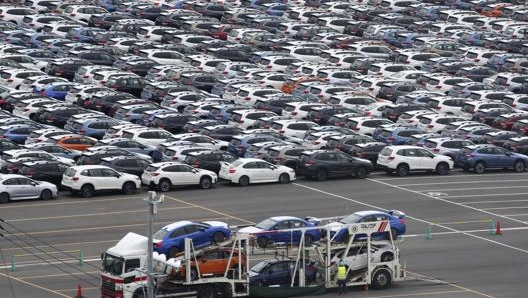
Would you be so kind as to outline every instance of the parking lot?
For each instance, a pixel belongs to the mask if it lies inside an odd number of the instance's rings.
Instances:
[[[418,175],[402,178],[374,173],[368,180],[344,179],[315,182],[301,179],[291,185],[261,185],[244,188],[228,185],[219,185],[207,192],[196,189],[176,190],[168,193],[156,216],[155,228],[177,220],[222,220],[233,226],[248,225],[274,215],[284,215],[329,217],[366,209],[397,209],[406,212],[408,231],[400,246],[408,271],[408,280],[397,284],[385,291],[353,289],[353,297],[435,297],[456,298],[491,297],[523,297],[526,288],[523,283],[528,247],[526,184],[528,174],[494,173],[479,175],[457,172],[447,176]],[[146,234],[146,203],[142,200],[147,194],[141,192],[130,196],[117,195],[99,196],[85,200],[62,193],[58,200],[47,202],[36,201],[18,202],[0,206],[0,213],[5,231],[2,251],[3,265],[0,284],[6,296],[31,298],[70,297],[75,296],[77,285],[81,285],[85,297],[90,298],[99,296],[99,255],[129,231]],[[502,235],[491,235],[491,221],[500,222]],[[337,293],[328,293],[324,297],[332,297]]]

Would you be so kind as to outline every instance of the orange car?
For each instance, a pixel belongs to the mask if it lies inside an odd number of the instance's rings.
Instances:
[[[226,268],[231,268],[228,271],[228,277],[233,276],[241,263],[241,268],[246,268],[246,257],[242,252],[240,255],[242,260],[239,260],[239,254],[238,250],[233,251],[233,255],[230,260],[231,248],[223,247],[225,248],[218,248],[203,252],[202,254],[196,257],[196,262],[194,259],[191,263],[191,280],[195,280],[198,279],[198,271],[196,267],[197,264],[201,276],[222,275],[225,273]],[[180,268],[179,276],[185,277],[185,265]]]
[[[83,151],[90,147],[94,146],[97,141],[97,139],[86,136],[80,135],[75,135],[61,135],[56,137],[52,137],[56,144],[64,148],[75,150]]]
[[[283,92],[289,94],[291,94],[296,87],[300,84],[304,82],[317,81],[324,82],[325,80],[320,78],[312,77],[302,77],[298,78],[293,78],[289,79],[282,85],[281,90]]]
[[[503,14],[503,9],[506,7],[512,6],[512,4],[510,3],[493,3],[495,4],[490,4],[484,7],[480,13],[482,15],[489,17],[501,17]]]

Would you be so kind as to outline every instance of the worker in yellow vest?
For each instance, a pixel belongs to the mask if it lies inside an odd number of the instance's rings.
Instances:
[[[347,294],[346,279],[346,272],[347,270],[345,265],[343,261],[341,259],[338,266],[337,275],[337,280],[339,288],[339,292],[338,295],[345,294]]]

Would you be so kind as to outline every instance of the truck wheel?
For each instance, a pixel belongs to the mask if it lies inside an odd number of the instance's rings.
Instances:
[[[204,285],[199,287],[198,286],[197,294],[197,298],[216,298],[217,294],[216,289],[214,286],[210,285]]]
[[[380,269],[379,269],[373,274],[371,284],[374,289],[380,290],[389,288],[391,285],[391,274],[388,269],[382,268]]]

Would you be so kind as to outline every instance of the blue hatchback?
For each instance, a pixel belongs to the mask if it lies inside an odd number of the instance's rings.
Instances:
[[[299,244],[302,236],[301,229],[305,229],[305,237],[304,242],[307,247],[314,242],[320,240],[321,234],[318,229],[306,229],[308,228],[317,226],[319,222],[315,220],[307,220],[290,216],[277,216],[266,219],[255,226],[247,227],[240,229],[238,233],[245,233],[254,235],[257,243],[261,248],[267,248],[271,243],[294,244]]]
[[[480,144],[482,145],[467,146],[461,149],[456,156],[454,161],[456,165],[462,167],[465,171],[472,169],[479,174],[483,173],[488,169],[511,169],[517,172],[524,172],[528,163],[528,156],[521,154],[509,151],[503,148],[487,144]]]
[[[36,89],[33,90],[34,93],[40,93],[42,96],[54,98],[59,100],[64,101],[67,94],[71,87],[75,85],[75,84],[68,82],[55,82],[48,84],[38,90]]]
[[[197,222],[187,221],[178,221],[163,227],[153,235],[154,241],[154,250],[161,254],[165,254],[169,258],[174,257],[185,250],[185,238],[190,238],[195,249],[216,243],[220,243],[231,236],[231,231],[226,223],[218,221]]]

